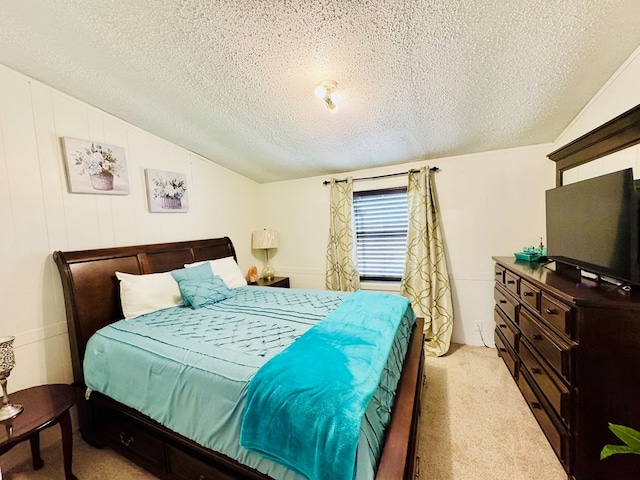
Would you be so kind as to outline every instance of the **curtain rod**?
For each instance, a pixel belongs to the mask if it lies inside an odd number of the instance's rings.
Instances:
[[[421,170],[416,169],[412,169],[405,172],[401,172],[390,174],[366,177],[355,178],[351,181],[357,181],[378,179],[383,178],[399,176],[406,175],[410,173],[416,173]],[[429,171],[437,172],[439,171],[439,167],[431,167]],[[325,180],[322,185],[327,185],[331,183],[331,181]],[[336,180],[339,183],[348,181],[346,179]]]

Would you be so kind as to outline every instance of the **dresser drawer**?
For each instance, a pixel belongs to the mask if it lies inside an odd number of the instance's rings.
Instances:
[[[494,335],[494,340],[498,354],[503,360],[508,369],[513,377],[516,378],[518,373],[519,363],[517,356],[511,349],[497,327],[495,328]]]
[[[505,275],[506,269],[500,265],[496,264],[495,267],[495,281],[499,283],[504,285],[505,281]]]
[[[517,384],[535,417],[553,449],[563,465],[565,469],[569,469],[570,460],[569,451],[569,442],[570,438],[568,432],[560,424],[558,420],[554,419],[553,414],[549,414],[545,408],[545,402],[538,397],[530,383],[524,370],[518,377]]]
[[[571,381],[571,353],[570,346],[561,341],[558,337],[540,325],[526,310],[522,309],[519,316],[520,323],[519,324],[523,338],[526,338],[540,356],[563,377],[570,383]]]
[[[519,331],[517,327],[506,316],[497,306],[494,309],[494,320],[497,327],[511,347],[514,351],[518,351],[518,347]]]
[[[167,444],[169,479],[176,480],[234,480],[236,477],[224,472],[217,468],[201,460],[194,457],[180,449]]]
[[[540,303],[541,293],[540,289],[530,284],[523,280],[521,280],[520,287],[520,296],[523,302],[538,312],[540,311]]]
[[[538,358],[533,349],[526,341],[521,341],[519,349],[519,353],[522,364],[528,372],[538,388],[544,395],[559,417],[564,421],[567,426],[570,422],[570,391],[558,376],[543,363],[545,362]]]
[[[519,307],[518,302],[505,292],[503,292],[497,285],[494,289],[494,298],[496,303],[499,307],[505,314],[513,323],[518,324],[518,319],[517,314]]]
[[[520,287],[520,278],[514,274],[506,270],[505,275],[505,285],[509,291],[511,291],[515,296],[519,295]]]
[[[545,321],[560,332],[565,334],[572,338],[573,338],[573,310],[568,306],[554,299],[543,293],[541,301],[541,315]]]
[[[124,415],[109,409],[100,409],[102,415],[101,420],[105,433],[114,449],[121,451],[126,456],[143,465],[147,468],[151,465],[151,469],[156,472],[165,470],[164,445],[162,440],[148,431],[138,424],[131,421]]]

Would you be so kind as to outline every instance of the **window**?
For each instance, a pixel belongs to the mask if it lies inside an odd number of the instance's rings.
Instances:
[[[353,202],[356,236],[358,268],[361,280],[380,281],[388,280],[399,281],[403,275],[408,224],[407,198],[406,187],[389,189],[354,192]]]

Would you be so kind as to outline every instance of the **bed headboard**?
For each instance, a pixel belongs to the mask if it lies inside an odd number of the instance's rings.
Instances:
[[[222,238],[143,245],[68,252],[56,251],[53,255],[61,277],[66,309],[66,314],[72,359],[74,381],[84,383],[82,364],[87,341],[98,329],[123,318],[120,301],[119,283],[115,275],[116,271],[134,274],[143,274],[164,272],[180,268],[187,263],[233,256],[237,260],[232,241],[227,237]]]

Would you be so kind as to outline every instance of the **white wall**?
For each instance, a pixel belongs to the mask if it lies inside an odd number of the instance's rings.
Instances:
[[[590,101],[553,143],[553,150],[559,148],[634,107],[640,103],[640,46],[618,70]],[[630,167],[634,169],[634,178],[640,178],[640,144],[616,153],[574,168],[563,173],[563,183],[567,184]]]
[[[403,171],[424,165],[438,166],[441,170],[435,178],[454,294],[455,319],[453,341],[481,346],[482,338],[473,329],[476,320],[482,321],[484,341],[493,346],[493,255],[511,256],[525,245],[538,244],[540,237],[545,237],[544,191],[554,186],[555,164],[545,157],[552,149],[550,144],[541,145],[409,163],[387,168],[363,170],[339,176],[363,177]],[[259,185],[260,197],[264,207],[262,219],[266,226],[280,231],[280,247],[271,260],[278,275],[290,275],[293,288],[324,288],[325,256],[328,228],[328,188],[321,183],[329,177],[315,177],[306,179]],[[389,179],[354,183],[354,189],[384,188],[406,183],[406,176]]]
[[[0,298],[3,307],[0,336],[16,335],[16,366],[9,379],[9,391],[49,382],[70,382],[72,378],[63,299],[58,274],[50,255],[54,251],[225,236],[233,239],[243,271],[254,263],[261,268],[261,256],[250,249],[250,232],[265,226],[279,231],[281,244],[272,261],[278,275],[289,275],[294,288],[323,288],[328,220],[328,191],[321,177],[259,185],[97,109],[0,65],[0,220],[3,230],[0,239]],[[553,187],[555,166],[545,155],[640,103],[640,47],[552,144],[548,144],[410,163],[388,168],[350,172],[355,177],[392,173],[427,164],[440,166],[436,180],[454,295],[455,319],[453,341],[481,345],[481,337],[472,329],[476,318],[482,322],[485,342],[492,346],[493,270],[492,254],[509,256],[526,244],[536,244],[544,233],[544,190]],[[131,194],[126,196],[68,194],[59,139],[63,135],[120,145],[126,149]],[[190,211],[184,214],[151,214],[147,210],[144,168],[180,171],[188,176]],[[609,171],[631,165],[640,173],[640,145],[603,159],[604,167],[597,167],[595,162],[569,174],[573,180],[592,176],[591,168]],[[386,187],[402,179],[356,183],[358,189]],[[20,452],[27,457],[28,448]]]
[[[328,191],[321,177],[259,185],[110,115],[0,65],[0,220],[4,230],[0,238],[0,296],[3,306],[0,335],[15,335],[17,365],[9,378],[10,391],[45,382],[71,381],[71,374],[64,308],[58,275],[50,255],[56,249],[68,250],[230,235],[236,246],[242,270],[262,262],[259,254],[250,250],[250,231],[263,227],[275,228],[281,233],[281,245],[272,260],[278,274],[290,275],[293,288],[323,288],[328,217],[327,207]],[[640,103],[640,48],[636,51],[552,145],[542,145],[410,163],[388,168],[351,172],[354,177],[402,171],[427,163],[442,168],[436,178],[455,300],[454,342],[480,344],[480,337],[472,330],[475,319],[482,320],[485,340],[491,345],[492,317],[492,255],[509,255],[544,236],[544,190],[553,186],[553,163],[546,159],[546,154]],[[60,136],[74,136],[123,146],[126,150],[131,191],[129,196],[85,195],[68,193],[59,141]],[[168,169],[187,173],[190,190],[190,212],[183,214],[152,214],[147,211],[144,168]],[[637,166],[640,146],[619,153]],[[357,182],[357,188],[390,186],[389,181]]]
[[[51,255],[54,250],[71,250],[225,236],[229,236],[235,244],[240,265],[244,269],[255,262],[250,247],[250,233],[257,223],[257,184],[112,116],[0,65],[0,223],[2,230],[0,237],[0,298],[2,302],[0,336],[15,335],[16,366],[9,377],[9,391],[44,383],[72,381],[69,346],[60,280]],[[125,148],[131,194],[124,196],[75,194],[68,193],[62,154],[59,139],[63,135],[118,145]],[[189,213],[148,213],[144,172],[145,167],[186,173],[190,207]]]
[[[365,170],[337,176],[341,178],[350,175],[356,177],[398,172],[424,164],[437,165],[442,169],[436,176],[436,185],[440,203],[454,296],[455,318],[453,342],[477,345],[482,344],[480,337],[473,329],[476,319],[481,320],[485,343],[492,345],[493,320],[492,315],[493,263],[490,256],[499,255],[509,256],[526,245],[537,244],[545,234],[544,191],[555,186],[555,163],[547,159],[546,155],[640,103],[640,49],[639,47],[558,137],[553,144],[549,144],[403,164],[391,168]],[[327,177],[305,179],[260,185],[260,197],[265,209],[261,218],[265,225],[281,232],[281,245],[272,262],[278,274],[291,276],[292,286],[298,288],[324,288],[325,252],[328,229],[328,189],[321,184]],[[634,167],[636,178],[640,177],[640,145],[574,169],[566,174],[567,181],[574,181],[630,166]],[[395,186],[399,180],[355,183],[355,188]]]

